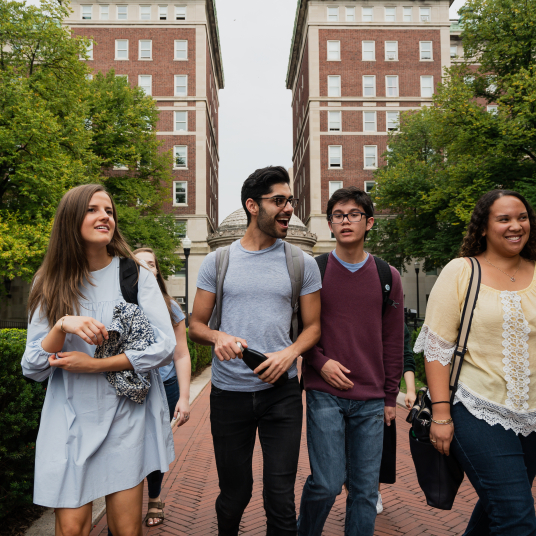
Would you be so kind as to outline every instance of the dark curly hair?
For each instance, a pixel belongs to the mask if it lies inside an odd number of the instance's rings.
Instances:
[[[536,213],[524,197],[520,193],[510,190],[496,189],[488,192],[479,198],[476,204],[472,214],[470,222],[459,252],[459,257],[468,257],[475,256],[484,252],[487,248],[487,242],[486,238],[483,234],[487,226],[491,207],[496,200],[502,197],[507,196],[515,197],[523,203],[527,211],[530,225],[530,232],[529,239],[520,254],[524,258],[528,260],[536,260]]]

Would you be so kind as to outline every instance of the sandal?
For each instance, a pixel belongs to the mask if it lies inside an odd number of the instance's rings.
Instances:
[[[147,527],[154,527],[159,525],[163,523],[165,518],[165,514],[163,510],[165,503],[161,502],[149,502],[148,506],[148,510],[153,509],[158,509],[162,511],[158,512],[148,512],[145,517],[144,521]],[[151,524],[148,524],[149,519],[153,519],[155,521]]]

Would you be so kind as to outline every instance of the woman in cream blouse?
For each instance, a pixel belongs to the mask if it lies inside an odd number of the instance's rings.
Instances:
[[[442,271],[430,295],[424,324],[415,346],[415,352],[424,351],[426,358],[426,373],[433,406],[433,419],[444,423],[432,423],[430,438],[439,451],[446,454],[453,453],[461,464],[479,497],[464,536],[496,535],[521,536],[536,535],[536,519],[531,489],[536,470],[536,385],[531,384],[531,372],[536,369],[536,213],[518,192],[494,189],[481,197],[476,205],[458,258],[450,262]],[[468,257],[476,257],[482,269],[482,281],[453,407],[449,405],[449,366],[454,350],[471,270]]]

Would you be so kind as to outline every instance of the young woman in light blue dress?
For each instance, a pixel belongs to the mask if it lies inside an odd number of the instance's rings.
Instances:
[[[34,503],[56,509],[56,536],[87,536],[91,529],[92,500],[105,496],[109,524],[115,536],[142,536],[141,512],[144,477],[155,470],[166,471],[174,457],[173,444],[163,385],[157,369],[171,361],[175,345],[175,337],[166,305],[154,275],[140,266],[138,284],[138,303],[152,326],[156,342],[142,351],[128,350],[124,353],[104,359],[93,359],[96,347],[109,337],[105,326],[110,324],[115,306],[125,301],[120,290],[119,257],[133,257],[119,231],[114,203],[101,185],[84,185],[73,189],[64,196],[57,210],[46,257],[34,279],[28,305],[30,322],[26,349],[22,361],[23,375],[38,381],[49,380],[36,446]],[[118,396],[104,372],[123,370],[150,374],[151,387],[144,403],[138,404],[123,396]]]

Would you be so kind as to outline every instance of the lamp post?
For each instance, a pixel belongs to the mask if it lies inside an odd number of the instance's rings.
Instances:
[[[188,258],[189,258],[192,241],[186,236],[182,241],[183,250],[186,262],[185,263],[185,295],[186,313],[185,324],[187,328],[189,325],[189,311],[188,306],[189,308],[188,297]]]
[[[420,264],[417,260],[414,264],[416,276],[416,286],[417,306],[417,312],[416,325],[420,316],[419,299],[419,283],[418,276],[420,268]]]

